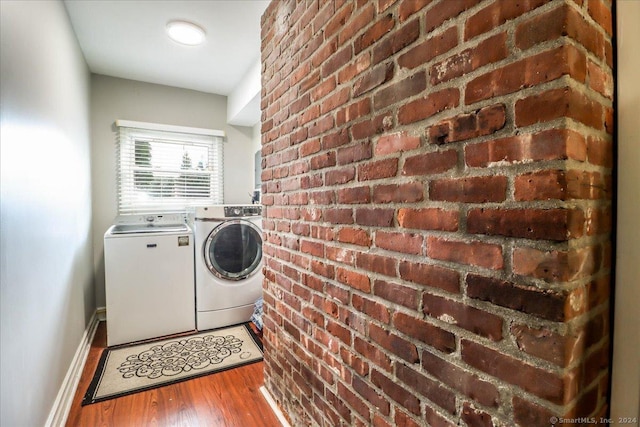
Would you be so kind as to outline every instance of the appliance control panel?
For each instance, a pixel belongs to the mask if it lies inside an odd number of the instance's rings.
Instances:
[[[256,205],[239,205],[237,206],[225,206],[224,211],[225,217],[241,217],[260,216],[262,213],[262,206]]]

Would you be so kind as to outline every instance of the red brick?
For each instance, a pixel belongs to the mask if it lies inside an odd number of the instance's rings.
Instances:
[[[424,208],[420,209],[402,208],[398,210],[398,222],[400,226],[404,228],[429,230],[454,231],[458,231],[458,219],[459,213],[456,211],[446,210],[438,208]]]
[[[318,242],[314,242],[306,240],[302,240],[300,244],[300,250],[311,255],[319,257],[324,257],[324,244]]]
[[[471,167],[489,167],[543,160],[563,160],[569,158],[579,159],[586,155],[586,144],[583,137],[578,133],[568,130],[551,129],[534,134],[525,134],[474,144],[470,144],[465,147],[465,163]]]
[[[377,347],[362,339],[356,336],[354,339],[354,349],[366,359],[377,366],[388,372],[391,371],[391,361],[390,357]]]
[[[506,109],[504,104],[496,104],[496,105],[485,107],[475,112],[454,117],[440,122],[429,128],[428,133],[430,143],[439,145],[447,143],[461,141],[491,134],[503,128],[506,122]]]
[[[351,346],[351,332],[345,327],[331,320],[327,319],[326,324],[326,331],[333,336],[336,337],[346,344]]]
[[[427,372],[438,380],[462,393],[466,396],[485,406],[493,407],[497,407],[500,401],[499,390],[492,384],[479,378],[478,376],[467,371],[425,350],[422,354],[422,366]]]
[[[458,88],[448,88],[439,91],[431,93],[424,97],[408,103],[401,106],[398,111],[398,122],[403,125],[426,119],[442,111],[459,106],[460,94]]]
[[[479,76],[470,81],[466,86],[465,101],[468,104],[511,93],[568,75],[579,81],[584,82],[586,74],[586,56],[572,46],[567,45],[534,55]]]
[[[335,192],[332,190],[323,190],[317,191],[309,192],[309,203],[322,205],[333,204],[335,201]]]
[[[529,399],[524,399],[517,396],[513,397],[514,420],[519,427],[540,426],[547,425],[552,417],[560,418],[564,414],[558,414],[557,412],[549,410],[548,408],[535,404]]]
[[[461,355],[463,361],[480,370],[509,383],[517,386],[530,393],[556,404],[562,404],[569,400],[571,394],[565,388],[565,382],[563,378],[537,367],[527,364],[522,361],[500,353],[497,351],[463,338]]]
[[[370,114],[371,110],[371,103],[370,99],[366,98],[355,102],[341,109],[336,112],[336,125],[339,126],[361,118],[366,116]],[[327,148],[333,148],[331,147],[324,147]]]
[[[400,81],[377,91],[373,97],[375,110],[381,110],[393,104],[400,102],[406,102],[407,99],[419,94],[426,89],[426,71],[420,71]]]
[[[412,413],[418,415],[420,414],[420,400],[408,390],[398,385],[395,381],[390,379],[376,370],[372,370],[371,377],[372,383],[378,387],[384,392],[393,400]]]
[[[363,181],[380,179],[392,177],[397,175],[398,167],[398,159],[396,158],[387,159],[359,164],[357,171],[358,181]]]
[[[331,185],[344,184],[349,182],[355,179],[355,168],[352,166],[348,166],[338,169],[329,170],[325,174],[325,185]]]
[[[412,21],[405,24],[402,27],[395,30],[388,36],[377,42],[373,50],[373,63],[378,63],[385,60],[391,56],[417,40],[420,34],[420,19],[418,17]]]
[[[574,222],[579,223],[573,219],[573,211],[566,209],[471,209],[467,215],[467,232],[473,234],[499,235],[512,237],[542,240],[565,241],[582,234],[581,232],[573,230]]]
[[[454,168],[457,166],[457,150],[447,150],[445,151],[439,151],[421,154],[406,158],[402,171],[402,175],[408,176],[423,175],[430,175],[445,172]]]
[[[471,298],[478,299],[548,320],[555,321],[562,321],[566,320],[565,307],[568,303],[568,297],[566,293],[513,283],[497,279],[485,277],[473,274],[469,274],[466,279],[467,287],[467,295]]]
[[[602,105],[596,101],[588,98],[583,94],[571,88],[567,88],[552,89],[548,91],[525,98],[517,101],[515,107],[515,120],[516,126],[521,127],[527,126],[560,118],[570,118],[598,130],[604,130],[604,111]]]
[[[355,98],[372,90],[393,78],[394,74],[393,62],[378,65],[370,71],[364,74],[357,80],[353,83],[353,97]]]
[[[435,288],[442,289],[448,292],[455,293],[460,293],[459,273],[453,270],[438,266],[426,264],[415,263],[408,261],[401,261],[399,267],[400,277],[405,280],[422,285]]]
[[[460,327],[474,333],[490,339],[494,341],[501,341],[503,336],[502,331],[503,319],[498,316],[453,300],[439,297],[425,293],[423,296],[423,310],[426,315]]]
[[[604,177],[598,172],[591,172],[571,169],[566,171],[567,189],[567,195],[569,199],[577,199],[592,200],[605,199],[609,198],[612,193],[612,188],[610,188],[610,183],[606,182]]]
[[[321,139],[322,147],[324,149],[330,149],[338,147],[347,144],[349,141],[349,137],[347,129],[342,129],[338,131],[324,135]],[[334,166],[335,164],[335,152],[329,152],[333,153],[334,159]]]
[[[414,14],[422,9],[427,5],[431,3],[432,0],[403,0],[400,4],[398,11],[398,14],[400,22],[404,22],[405,21]]]
[[[588,12],[591,17],[605,30],[608,36],[613,36],[613,20],[612,16],[611,5],[602,0],[590,0],[588,4]]]
[[[352,250],[342,247],[338,247],[328,246],[325,248],[326,254],[326,258],[340,263],[350,265],[354,265],[355,261],[355,255]]]
[[[298,150],[300,157],[305,157],[316,153],[320,151],[321,147],[320,140],[318,139],[314,139],[303,142],[299,147]]]
[[[470,73],[483,66],[494,63],[506,58],[508,54],[506,43],[506,32],[502,32],[487,39],[481,42],[475,47],[466,49],[452,56],[433,65],[430,70],[430,81],[433,86]]]
[[[510,329],[511,333],[514,338],[517,345],[520,350],[537,357],[548,361],[558,366],[565,367],[582,357],[584,351],[584,340],[585,334],[583,329],[575,332],[570,332],[565,335],[543,328],[534,328],[527,325],[517,324],[513,324]]]
[[[426,32],[430,32],[452,18],[455,18],[463,12],[471,8],[480,2],[482,0],[448,0],[446,1],[441,1],[434,4],[425,15],[425,28]]]
[[[335,90],[320,102],[320,114],[325,115],[339,107],[341,107],[347,103],[350,99],[349,88],[344,88],[337,91]]]
[[[398,58],[398,63],[400,67],[411,69],[422,66],[441,54],[445,53],[452,49],[457,45],[458,37],[458,33],[456,27],[452,27],[443,33],[433,37],[429,38],[420,44],[412,48]]]
[[[402,338],[401,337],[382,328],[373,323],[369,324],[369,336],[373,342],[375,342],[388,351],[405,360],[411,363],[418,363],[418,355],[416,347],[413,343]]]
[[[351,351],[342,347],[340,350],[340,354],[341,358],[344,363],[352,368],[358,375],[362,376],[366,376],[369,371],[369,363]]]
[[[414,289],[400,284],[392,283],[382,280],[374,280],[374,295],[378,296],[389,301],[409,308],[415,310],[417,309],[418,301],[418,292]]]
[[[323,98],[328,95],[333,93],[332,97],[336,100],[331,102],[335,109],[335,104],[339,104],[338,96],[344,99],[348,99],[348,91],[343,90],[339,92],[335,92],[336,88],[336,82],[335,78],[326,78],[320,83],[311,90],[311,102],[315,103],[317,101]],[[320,105],[321,108],[320,113],[325,114],[329,109],[323,104]],[[327,102],[327,106],[331,103]]]
[[[346,23],[352,15],[354,7],[353,3],[347,2],[344,6],[335,12],[330,18],[326,25],[322,29],[324,33],[326,39],[329,39],[336,34],[337,34],[340,29],[344,27]]]
[[[430,183],[429,192],[429,196],[430,200],[457,202],[474,203],[501,202],[506,199],[507,183],[507,176],[483,176],[481,177],[474,177],[451,179],[444,179],[434,180]]]
[[[389,324],[390,318],[389,308],[385,305],[367,298],[362,297],[359,295],[354,294],[352,297],[352,303],[353,307],[359,312],[363,313],[376,320],[380,322],[385,324]]]
[[[324,220],[333,224],[351,224],[354,222],[353,217],[353,211],[350,209],[337,209],[325,209],[322,213]]]
[[[350,420],[351,416],[351,409],[347,407],[343,400],[334,395],[330,390],[325,390],[325,396],[326,402],[315,398],[314,401],[321,409],[323,414],[325,414],[333,425],[338,425],[343,420]]]
[[[325,153],[320,154],[311,158],[310,161],[311,169],[315,170],[336,165],[336,153],[333,151]]]
[[[465,402],[463,406],[462,413],[462,418],[468,426],[475,427],[494,427],[491,415],[479,409],[475,408],[471,403]]]
[[[594,90],[609,99],[613,99],[613,87],[614,89],[613,76],[604,68],[590,60],[589,60],[587,65],[589,86]]]
[[[355,216],[357,225],[387,227],[392,226],[394,217],[394,209],[361,208],[356,210]]]
[[[334,128],[334,120],[332,116],[328,115],[320,118],[313,123],[309,128],[308,133],[310,137],[316,136]]]
[[[477,266],[497,270],[502,269],[504,265],[503,260],[502,247],[496,244],[492,244],[473,241],[469,242],[459,241],[452,241],[430,236],[427,243],[427,254],[430,258]]]
[[[564,4],[543,14],[534,17],[521,23],[516,29],[515,36],[515,42],[517,47],[524,50],[541,43],[556,39],[563,36],[567,36],[575,40],[597,55],[600,55],[603,51],[603,40],[585,20],[575,8],[567,4]]]
[[[506,22],[534,9],[548,2],[550,0],[531,0],[520,2],[512,2],[494,1],[486,7],[480,10],[466,20],[464,32],[464,39],[468,40],[498,27]]]
[[[301,177],[301,188],[306,189],[316,188],[324,186],[324,181],[322,173],[315,173],[313,174],[306,174]],[[300,173],[305,173],[309,171],[307,170],[305,171],[297,171]]]
[[[438,405],[451,414],[455,414],[455,405],[456,399],[454,393],[445,388],[437,381],[433,380],[414,369],[403,364],[396,365],[396,375],[400,381],[404,382],[409,388],[409,390],[413,390]]]
[[[301,81],[299,86],[300,94],[304,94],[312,88],[319,84],[321,80],[320,78],[320,74],[319,70],[315,70],[310,73],[306,70],[307,72],[305,78]]]
[[[340,381],[338,384],[338,396],[359,414],[369,421],[370,417],[369,409],[365,402],[350,390],[343,385]]]
[[[596,209],[588,209],[585,219],[586,221],[586,235],[591,236],[601,234],[606,234],[611,232],[613,223],[612,210],[608,208]]]
[[[337,161],[338,165],[343,165],[358,162],[362,160],[370,159],[372,156],[372,149],[370,141],[364,141],[356,144],[343,147],[338,149],[337,156]]]
[[[514,248],[513,255],[513,269],[514,273],[533,277],[545,280],[551,282],[566,282],[588,277],[597,272],[600,264],[599,247],[584,247],[586,248],[573,249],[566,251],[547,251],[530,248]]]
[[[364,253],[359,253],[356,258],[356,266],[371,272],[379,273],[388,276],[396,276],[396,269],[397,261],[395,258],[386,256]]]
[[[367,383],[358,377],[354,376],[352,381],[352,385],[355,391],[361,396],[368,402],[372,404],[381,414],[385,415],[389,415],[390,411],[390,405],[388,401],[382,396],[372,387]],[[369,412],[367,408],[367,417]]]
[[[350,62],[353,56],[353,51],[351,46],[347,45],[338,51],[334,53],[323,62],[317,65],[313,64],[317,67],[321,64],[321,74],[323,77],[325,79],[332,74]]]
[[[347,188],[341,189],[337,191],[337,198],[339,203],[349,204],[360,203],[369,203],[371,200],[370,191],[369,187],[351,187]]]
[[[366,30],[365,30],[363,34],[354,40],[354,51],[356,54],[372,45],[379,40],[395,26],[395,21],[393,15],[389,13],[383,16]]]
[[[336,270],[336,279],[340,282],[358,290],[369,293],[371,289],[371,286],[369,276],[339,267]]]
[[[584,373],[582,379],[582,386],[585,388],[593,382],[598,376],[604,372],[606,372],[609,364],[609,347],[608,343],[606,343],[597,349],[589,354],[586,358],[583,369]],[[593,411],[586,411],[586,413],[590,413]]]
[[[353,124],[350,128],[351,135],[353,140],[365,139],[369,139],[388,130],[391,126],[391,113],[385,112],[371,119]]]
[[[380,248],[402,253],[414,254],[418,255],[422,253],[423,238],[420,234],[407,233],[389,232],[380,230],[375,232],[375,245]]]
[[[515,192],[514,196],[517,201],[552,200],[553,199],[562,200],[566,200],[566,179],[564,171],[560,170],[547,170],[524,174],[516,177],[514,182],[515,186]]]
[[[409,415],[396,408],[395,413],[394,421],[396,426],[411,427],[422,427],[423,425],[421,422],[420,424],[411,418],[409,418]],[[405,0],[410,2],[412,0]]]
[[[399,132],[380,136],[375,146],[374,151],[375,155],[383,155],[412,150],[420,146],[420,137],[408,135],[407,132]]]
[[[338,231],[337,238],[338,242],[349,243],[354,244],[362,246],[370,246],[371,242],[371,239],[368,232],[364,230],[357,228],[342,228]]]
[[[354,58],[351,63],[348,64],[338,72],[338,84],[343,84],[352,81],[355,77],[368,70],[371,64],[371,52],[365,51]]]
[[[456,344],[455,335],[438,327],[433,325],[413,316],[410,316],[400,312],[396,312],[393,316],[393,325],[401,332],[413,338],[417,339],[438,350],[447,353],[452,353],[456,348]]]
[[[373,203],[389,203],[393,202],[402,203],[406,203],[415,202],[423,200],[424,191],[422,183],[414,182],[412,183],[398,184],[376,185],[373,189]]]
[[[340,46],[350,39],[373,21],[375,10],[375,5],[372,3],[367,3],[360,11],[356,12],[355,16],[348,20],[345,20],[345,24],[341,27],[342,29],[338,36],[338,41]]]

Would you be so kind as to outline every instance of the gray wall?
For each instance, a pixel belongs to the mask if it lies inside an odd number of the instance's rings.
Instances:
[[[119,119],[224,130],[228,136],[224,146],[224,158],[225,174],[224,203],[250,203],[250,194],[253,189],[253,155],[255,151],[254,132],[252,128],[226,125],[227,97],[219,95],[93,74],[91,82],[91,119],[93,200],[94,224],[93,238],[94,244],[94,265],[96,273],[96,299],[98,307],[105,307],[103,234],[112,223],[117,214],[116,153],[116,133],[114,122]]]
[[[637,78],[640,67],[640,57],[637,52],[638,42],[640,38],[640,2],[617,0],[617,9],[618,65],[617,69],[618,87],[618,107],[617,111],[618,123],[618,163],[617,226],[616,271],[613,349],[613,360],[611,400],[611,417],[616,425],[624,425],[618,422],[621,417],[636,418],[640,417],[640,329],[638,325],[638,315],[640,304],[639,266],[640,254],[640,229],[635,225],[640,215],[640,205],[638,201],[640,176],[640,137],[638,131],[638,119],[640,115],[640,83]]]
[[[89,73],[62,3],[47,1],[4,1],[0,2],[0,41],[1,145],[0,298],[1,327],[0,342],[1,385],[0,426],[42,426],[46,420],[95,308],[95,297],[92,272],[91,197],[91,164],[89,134]]]

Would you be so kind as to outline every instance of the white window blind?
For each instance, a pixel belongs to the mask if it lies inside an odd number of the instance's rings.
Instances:
[[[117,147],[118,187],[118,209],[120,214],[159,212],[183,212],[194,206],[198,206],[223,203],[223,149],[224,133],[217,131],[124,121],[117,121],[118,133]]]

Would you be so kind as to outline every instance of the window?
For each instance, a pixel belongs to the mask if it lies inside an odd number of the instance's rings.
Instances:
[[[190,207],[223,203],[223,149],[224,133],[220,131],[117,120],[116,125],[118,129],[118,210],[120,214],[159,212],[184,212]]]

